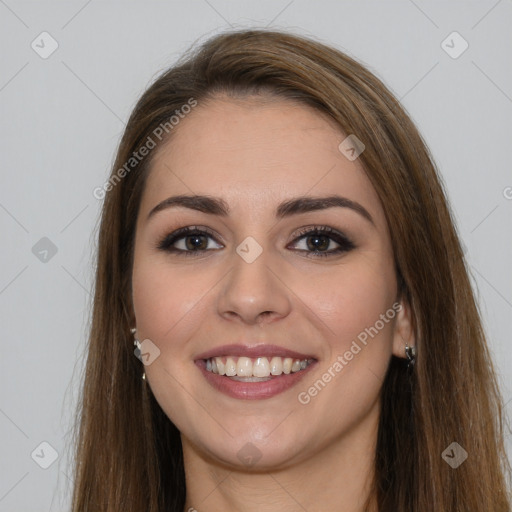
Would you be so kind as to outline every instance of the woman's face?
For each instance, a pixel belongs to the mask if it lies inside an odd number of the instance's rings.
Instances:
[[[204,105],[199,104],[175,129],[172,140],[155,155],[140,207],[137,225],[133,273],[133,302],[138,338],[143,344],[146,378],[160,406],[181,432],[184,445],[205,459],[233,466],[257,464],[260,468],[285,467],[346,443],[365,443],[362,432],[375,434],[379,411],[379,394],[392,352],[403,358],[404,339],[409,339],[408,309],[397,304],[397,288],[390,237],[382,206],[358,159],[338,148],[345,137],[331,120],[311,108],[285,100],[231,99],[219,97]],[[169,197],[188,196],[188,203],[172,203]],[[336,196],[344,200],[320,203],[317,199]]]

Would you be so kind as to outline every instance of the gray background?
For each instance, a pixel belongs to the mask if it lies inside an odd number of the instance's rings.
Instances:
[[[172,63],[190,44],[230,27],[270,26],[316,37],[343,50],[363,62],[392,89],[418,125],[443,175],[462,238],[509,413],[512,405],[512,351],[510,340],[512,309],[512,222],[511,134],[512,130],[512,74],[510,63],[512,36],[512,1],[289,1],[242,1],[212,0],[125,2],[102,1],[34,2],[0,0],[0,153],[1,157],[0,222],[3,244],[0,271],[0,302],[2,337],[0,404],[0,511],[66,511],[70,495],[69,436],[83,360],[91,296],[96,227],[101,204],[91,193],[106,180],[124,124],[139,95],[155,76]],[[31,48],[32,40],[47,51],[51,42],[38,36],[45,30],[58,42],[58,49],[45,60]],[[444,50],[459,54],[463,42],[452,37],[441,43],[455,30],[470,44],[467,50],[455,59]],[[56,461],[44,470],[39,464],[51,463],[51,450],[39,444],[45,440],[59,453]],[[45,253],[49,241],[38,242],[46,236],[58,251]]]

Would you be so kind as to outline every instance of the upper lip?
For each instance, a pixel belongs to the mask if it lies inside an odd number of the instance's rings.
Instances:
[[[240,344],[231,344],[216,347],[200,354],[196,358],[196,360],[205,360],[214,357],[233,356],[254,358],[259,356],[268,357],[286,357],[303,360],[304,359],[316,359],[312,355],[296,352],[276,345],[264,344],[260,344],[251,346]]]

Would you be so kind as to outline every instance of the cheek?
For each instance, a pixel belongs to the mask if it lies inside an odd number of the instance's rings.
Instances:
[[[178,272],[169,268],[167,263],[150,255],[145,254],[139,259],[135,256],[132,278],[134,312],[137,320],[137,330],[140,340],[148,338],[157,345],[160,351],[158,358],[152,364],[145,367],[146,378],[156,399],[166,414],[180,430],[192,430],[194,425],[207,423],[211,418],[197,405],[200,401],[190,382],[190,377],[194,371],[188,341],[192,336],[198,325],[198,316],[203,315],[201,298],[205,291],[205,287],[198,284],[207,277],[192,277],[190,272]],[[187,393],[182,392],[184,388],[189,389]]]
[[[150,335],[155,336],[163,327],[163,320],[166,316],[166,311],[174,312],[174,308],[168,308],[176,299],[173,292],[173,288],[168,289],[164,297],[163,293],[165,282],[162,282],[162,275],[157,265],[151,265],[147,258],[138,262],[136,257],[132,278],[133,300],[134,310],[137,321],[137,327],[139,335],[147,337]],[[168,318],[171,323],[173,318]]]
[[[137,320],[137,333],[140,340],[148,338],[158,346],[163,355],[174,348],[163,342],[168,336],[172,336],[174,328],[192,306],[192,294],[189,287],[185,286],[172,274],[162,266],[162,262],[145,255],[138,258],[136,252],[132,276],[133,304],[135,316]]]
[[[197,286],[199,278],[191,279],[190,273],[180,273],[170,270],[164,260],[145,255],[138,259],[136,254],[132,278],[133,296],[133,303],[139,335],[152,339],[156,342],[162,342],[172,334],[179,324],[180,328],[187,323],[187,314],[193,309],[198,309],[200,298],[204,294],[207,283]]]
[[[314,314],[321,320],[325,327],[327,336],[330,340],[331,358],[341,351],[344,352],[350,346],[351,342],[378,322],[378,327],[380,339],[391,338],[392,327],[393,321],[381,322],[380,317],[391,307],[396,296],[396,284],[394,274],[389,271],[390,263],[381,258],[380,262],[373,258],[359,258],[349,264],[340,266],[314,279],[299,279],[293,290],[307,302]]]
[[[396,295],[394,274],[388,271],[389,262],[380,262],[361,259],[355,264],[341,268],[324,280],[316,280],[316,286],[302,289],[301,294],[310,294],[309,304],[314,304],[314,311],[328,328],[327,335],[329,353],[313,379],[303,384],[299,401],[312,418],[321,418],[323,426],[334,435],[337,431],[348,429],[370,412],[378,397],[392,352],[392,344],[396,312],[393,306]]]

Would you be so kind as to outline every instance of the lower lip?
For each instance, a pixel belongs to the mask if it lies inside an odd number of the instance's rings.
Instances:
[[[206,364],[204,360],[198,360],[196,363],[206,380],[217,390],[233,398],[250,400],[270,398],[289,389],[295,385],[316,365],[316,360],[303,370],[288,374],[282,374],[269,380],[260,382],[246,382],[236,381],[229,378],[206,370]]]

